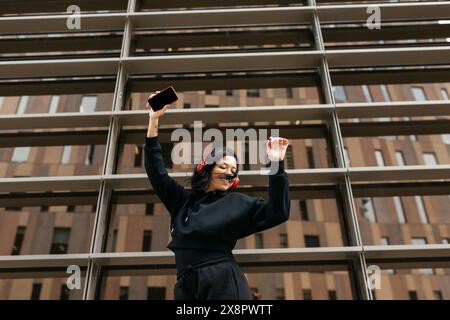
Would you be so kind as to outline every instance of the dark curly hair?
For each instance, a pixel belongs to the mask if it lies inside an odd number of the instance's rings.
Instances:
[[[194,166],[192,176],[187,177],[187,181],[191,184],[192,191],[197,192],[204,190],[207,186],[211,178],[211,174],[213,169],[217,162],[225,156],[230,156],[234,157],[237,161],[238,159],[234,151],[229,148],[225,147],[215,147],[205,159],[206,163],[200,172],[196,172],[197,164]],[[235,177],[239,174],[239,167],[238,165],[234,174]],[[231,189],[227,189],[228,192]]]

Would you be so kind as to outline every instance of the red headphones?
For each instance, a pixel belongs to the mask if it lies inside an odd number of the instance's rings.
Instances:
[[[203,169],[206,164],[206,160],[204,158],[197,166],[196,168],[196,172],[202,174],[200,175],[204,175],[205,174],[200,171]],[[232,183],[231,188],[237,188],[239,184],[239,179],[237,176],[235,179],[234,177],[233,185]]]

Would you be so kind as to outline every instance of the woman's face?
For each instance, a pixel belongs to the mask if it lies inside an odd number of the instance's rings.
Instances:
[[[206,191],[219,190],[225,190],[229,189],[232,185],[234,180],[229,181],[224,179],[227,174],[230,175],[235,173],[237,169],[237,165],[236,160],[233,156],[226,155],[218,161],[212,170],[211,175],[208,186],[207,185]]]

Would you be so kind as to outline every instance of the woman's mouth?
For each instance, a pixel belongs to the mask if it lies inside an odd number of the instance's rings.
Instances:
[[[226,184],[228,184],[232,182],[226,179],[222,178],[221,180]]]

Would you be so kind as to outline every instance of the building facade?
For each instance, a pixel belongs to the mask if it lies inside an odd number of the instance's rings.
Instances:
[[[176,280],[173,255],[165,248],[170,239],[168,213],[150,187],[144,170],[143,145],[149,117],[144,105],[150,93],[173,84],[180,98],[160,121],[159,134],[168,171],[182,185],[193,164],[172,164],[171,152],[178,143],[170,136],[175,129],[184,128],[192,133],[194,121],[201,121],[206,128],[276,130],[291,142],[285,160],[291,188],[291,217],[285,224],[239,240],[235,254],[256,296],[265,299],[450,299],[450,123],[449,20],[450,4],[443,1],[298,1],[232,1],[226,6],[217,1],[200,1],[194,6],[177,0],[164,5],[144,0],[113,1],[78,1],[81,13],[79,26],[67,2],[29,1],[30,6],[6,0],[0,18],[0,278],[0,299],[172,299]],[[267,178],[259,174],[262,163],[250,163],[249,140],[234,142],[241,162],[241,193],[267,197]],[[367,7],[376,6],[381,13],[381,29],[370,29]],[[68,289],[69,266],[79,270],[80,287]]]

